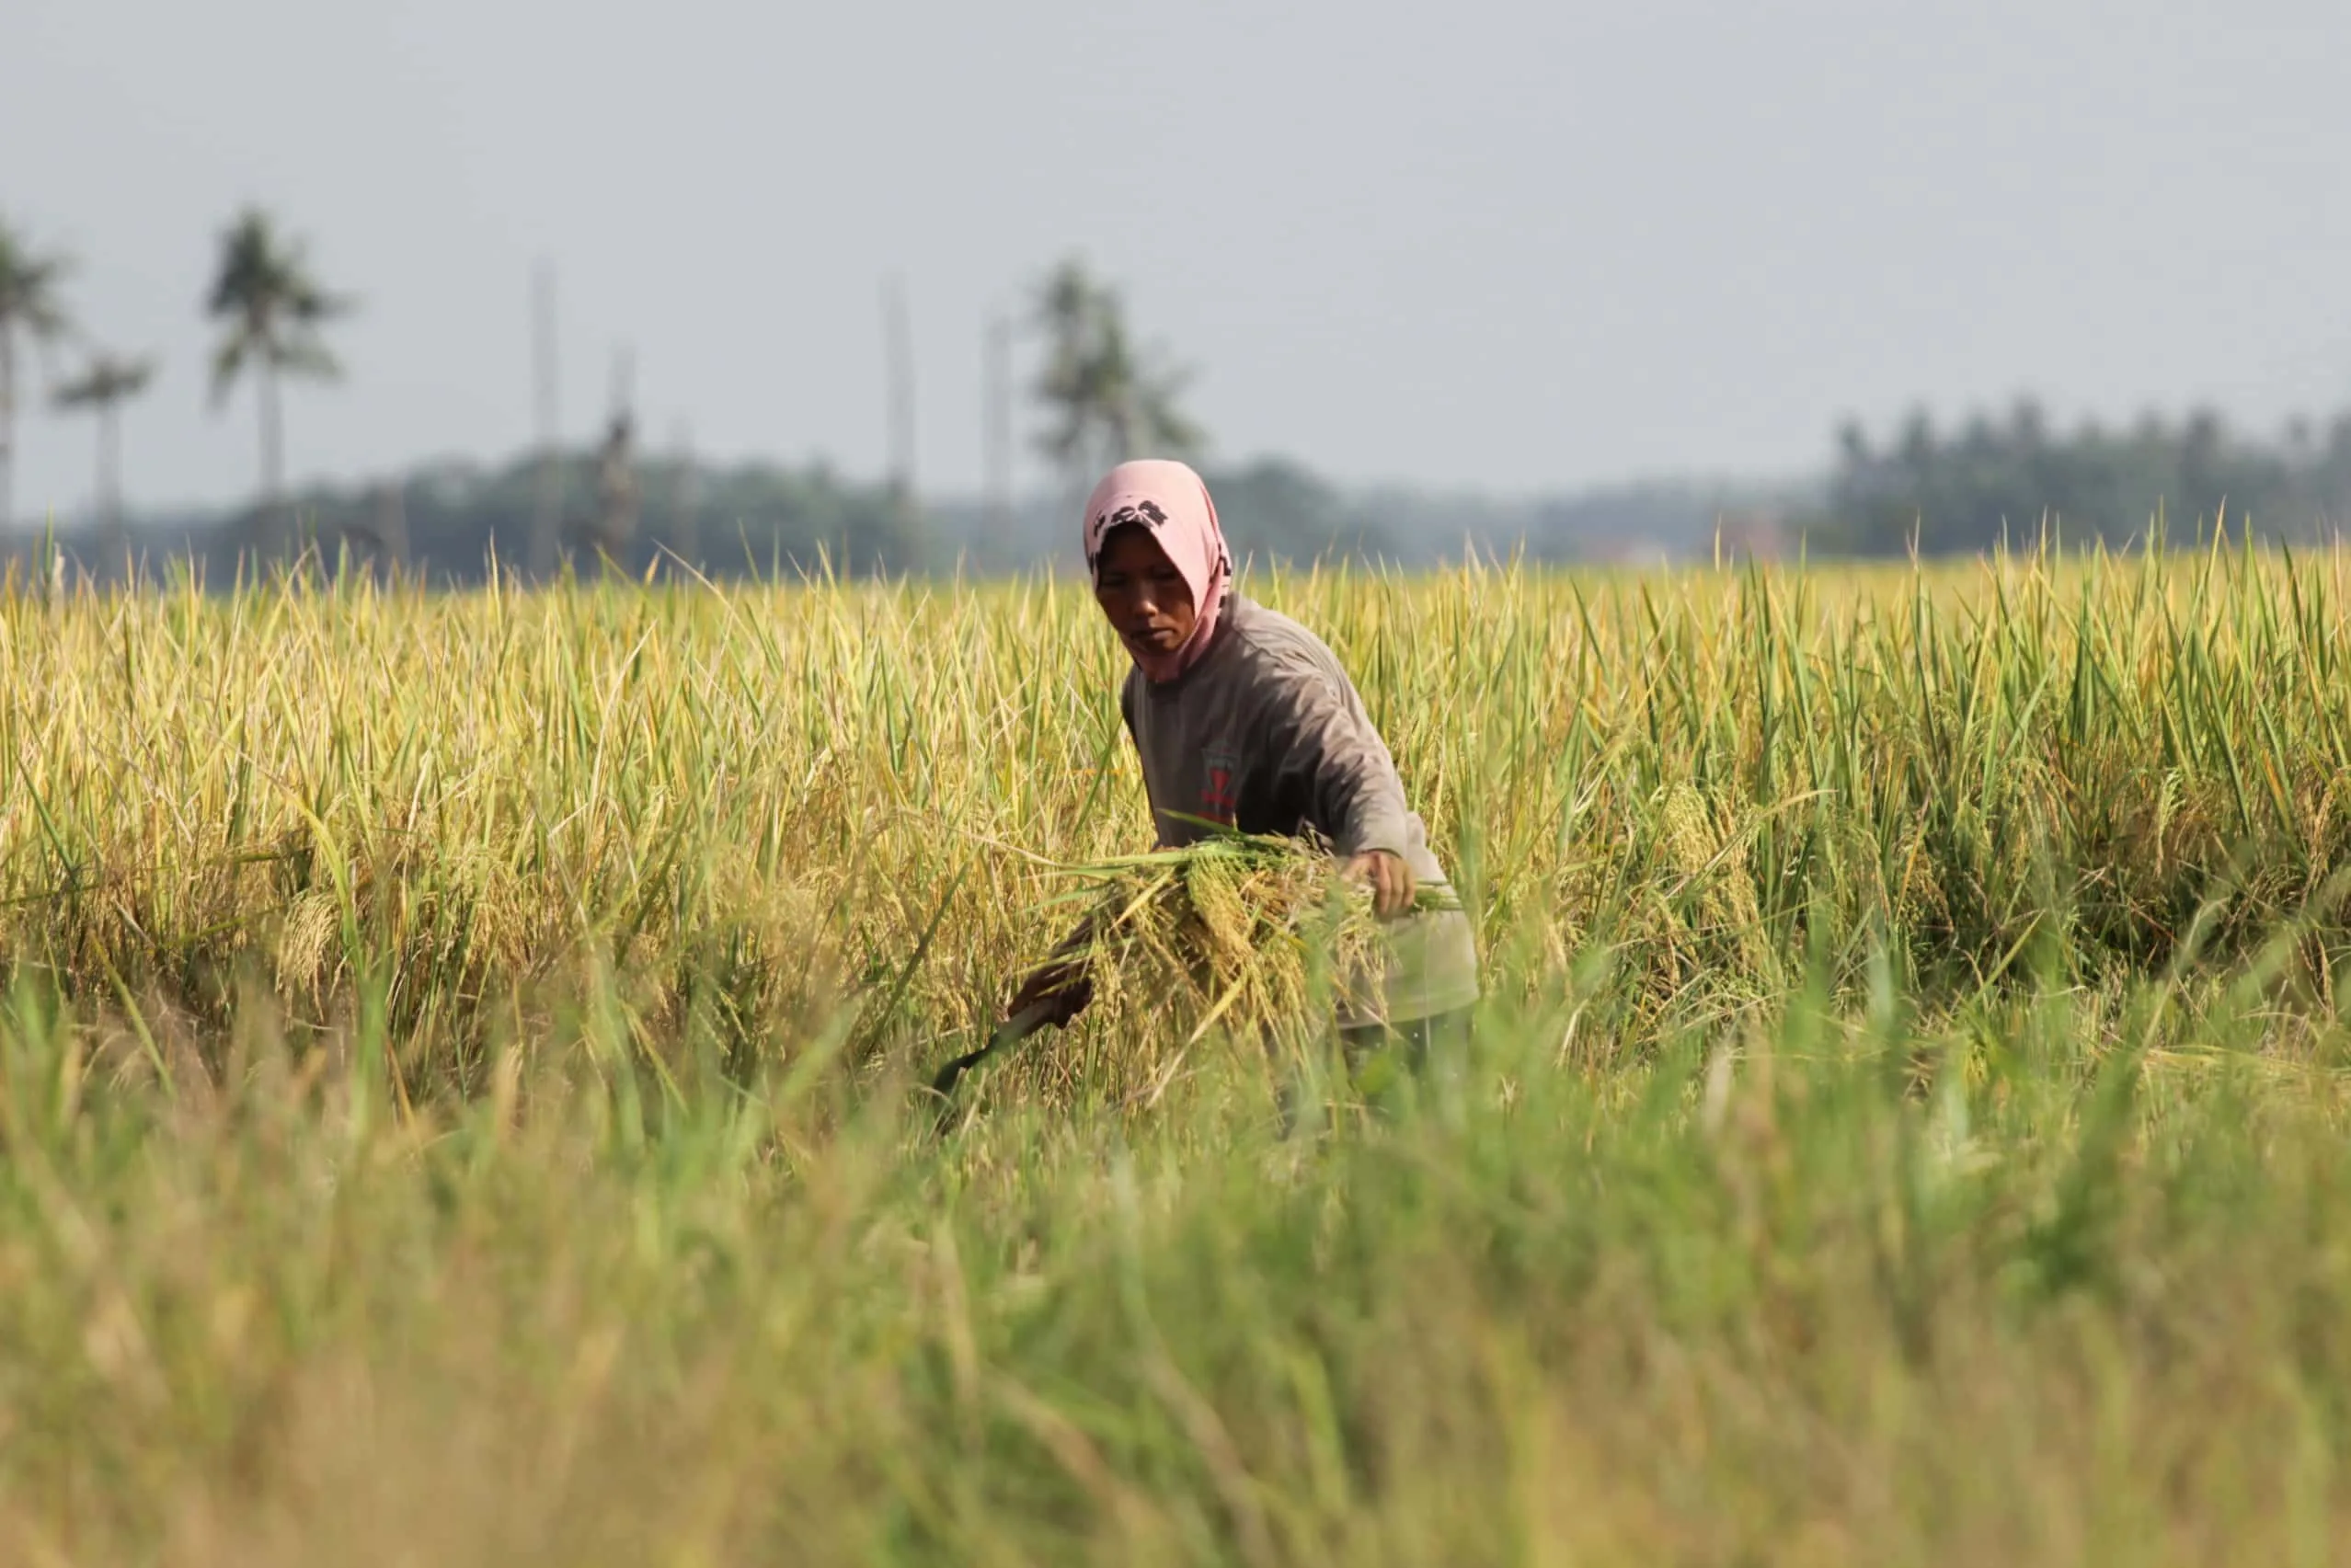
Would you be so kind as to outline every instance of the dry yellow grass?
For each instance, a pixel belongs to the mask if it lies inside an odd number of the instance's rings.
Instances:
[[[200,1030],[224,1019],[240,979],[268,984],[298,1013],[330,1018],[372,977],[418,1082],[478,1086],[487,1039],[611,971],[641,1046],[775,1054],[852,1007],[862,1048],[934,1051],[987,1027],[1017,970],[1051,944],[1037,912],[1058,887],[1042,863],[1084,863],[1147,847],[1150,830],[1113,699],[1120,658],[1083,594],[1049,581],[1024,586],[647,587],[437,597],[374,589],[0,600],[0,967],[48,966],[90,1003]],[[1248,583],[1325,634],[1354,672],[1485,933],[1502,989],[1534,992],[1576,953],[1607,948],[1658,1013],[1679,997],[1732,1008],[1777,993],[1807,954],[1851,974],[1871,931],[1919,965],[1987,978],[2029,941],[2055,942],[2088,977],[2163,962],[2213,898],[2208,940],[2244,942],[2311,898],[2346,841],[2345,563],[2215,555],[2169,559],[1611,578],[1475,568],[1425,581],[1340,572]],[[2299,978],[2331,996],[2332,968],[2316,949]]]

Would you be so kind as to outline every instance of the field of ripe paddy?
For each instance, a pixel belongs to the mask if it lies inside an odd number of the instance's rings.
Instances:
[[[981,1038],[1068,918],[1071,869],[1148,848],[1153,835],[1115,700],[1123,656],[1071,583],[592,586],[441,596],[361,586],[0,596],[0,1554],[9,1563],[2327,1563],[2351,1529],[2351,555],[2220,553],[1887,567],[1250,574],[1243,589],[1321,632],[1352,671],[1478,927],[1488,997],[1467,1058],[1369,1092],[1315,1058],[1310,1002],[1269,1019],[1138,982],[978,1078],[943,1134],[918,1082]]]

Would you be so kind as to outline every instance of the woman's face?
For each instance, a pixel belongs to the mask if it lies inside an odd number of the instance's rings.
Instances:
[[[1172,653],[1188,641],[1198,616],[1190,588],[1144,528],[1130,524],[1114,529],[1103,539],[1094,584],[1096,600],[1110,623],[1131,651],[1158,655]]]

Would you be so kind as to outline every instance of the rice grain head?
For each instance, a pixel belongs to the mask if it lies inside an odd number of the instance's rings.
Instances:
[[[313,887],[298,894],[287,909],[281,929],[275,956],[276,979],[281,994],[291,998],[300,993],[315,1001],[321,996],[328,978],[325,970],[341,924],[340,903],[332,889]]]

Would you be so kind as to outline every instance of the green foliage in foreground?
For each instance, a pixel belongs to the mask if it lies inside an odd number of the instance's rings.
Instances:
[[[216,1562],[2322,1562],[2350,1524],[2351,1182],[2341,1024],[2254,1022],[2235,995],[2142,988],[2101,997],[2054,988],[1923,1023],[1888,990],[1843,1013],[1800,994],[1768,1025],[1639,1045],[1592,1034],[1583,996],[1490,1025],[1468,1061],[1398,1087],[1380,1115],[1342,1108],[1285,1139],[1257,1077],[1209,1060],[1140,1118],[1096,1099],[1060,1111],[1011,1104],[942,1145],[894,1092],[820,1068],[767,1072],[751,1093],[691,1080],[667,1098],[624,1067],[625,1038],[592,1033],[565,1046],[569,1072],[505,1076],[480,1100],[407,1118],[386,1101],[369,1033],[298,1059],[250,1030],[223,1079],[119,1087],[102,1038],[72,1033],[24,993],[0,1027],[0,1545],[11,1561]]]

